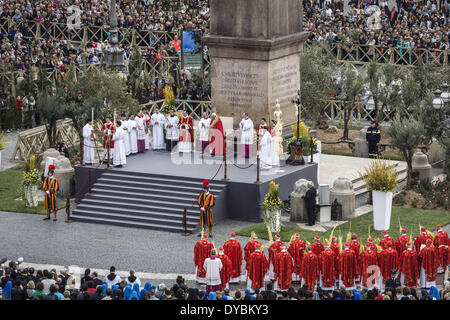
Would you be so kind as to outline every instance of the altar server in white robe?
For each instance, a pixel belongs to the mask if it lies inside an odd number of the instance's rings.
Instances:
[[[144,117],[141,110],[136,118],[137,130],[137,143],[138,153],[144,153],[145,149],[145,136],[149,136],[146,133],[146,128],[144,120]]]
[[[154,150],[158,150],[165,149],[164,135],[164,131],[163,129],[165,125],[166,121],[166,120],[165,116],[161,113],[160,112],[159,108],[155,108],[155,112],[151,117],[151,124],[153,127],[152,136],[153,134],[152,145],[152,149]]]
[[[179,136],[178,126],[179,120],[178,116],[175,113],[174,109],[170,109],[170,114],[167,118],[167,120],[165,124],[166,132],[166,147],[167,151],[171,152],[178,142]]]
[[[143,117],[143,121],[145,130],[144,141],[145,139],[145,150],[149,150],[150,149],[150,145],[149,128],[151,121],[151,117],[146,108],[144,107],[141,112],[140,116]]]
[[[123,139],[125,147],[125,150],[126,156],[129,156],[131,152],[130,147],[129,131],[128,126],[128,121],[126,120],[126,116],[123,112],[123,114],[121,114],[121,123],[122,123],[121,127],[124,131],[124,135]]]
[[[126,154],[124,142],[123,140],[125,135],[123,128],[121,126],[121,121],[117,121],[116,124],[116,129],[113,135],[114,146],[115,150],[113,160],[113,165],[116,167],[122,167],[125,163],[126,165]]]
[[[137,141],[137,125],[134,114],[130,114],[129,119],[127,123],[129,134],[130,154],[133,155],[137,153],[138,152]]]
[[[269,164],[274,167],[279,167],[280,162],[279,155],[279,147],[278,140],[277,131],[273,128],[271,128],[272,144],[271,160]]]
[[[240,123],[241,135],[241,139],[242,151],[243,155],[246,159],[250,157],[250,147],[253,143],[254,137],[254,125],[252,121],[248,116],[248,113],[244,113],[243,118]]]
[[[259,152],[260,162],[260,168],[263,169],[270,169],[271,167],[273,149],[272,144],[272,136],[270,132],[266,129],[265,130],[260,142],[260,146],[261,148]]]
[[[91,165],[94,163],[95,147],[94,134],[92,133],[93,129],[93,123],[94,122],[90,121],[83,128],[83,135],[84,141],[83,139],[84,144],[83,151],[84,155],[83,156],[83,160],[85,165]]]
[[[199,140],[201,142],[201,146],[202,156],[204,152],[209,143],[209,139],[208,130],[211,124],[211,120],[208,116],[206,112],[203,112],[203,116],[198,123],[199,133],[200,131]]]

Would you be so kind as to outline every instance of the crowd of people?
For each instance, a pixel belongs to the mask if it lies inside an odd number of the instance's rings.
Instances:
[[[251,240],[242,248],[232,231],[229,239],[217,250],[205,234],[196,244],[194,250],[194,260],[197,284],[189,285],[182,276],[178,276],[171,287],[161,283],[156,286],[139,278],[133,268],[124,279],[116,274],[116,268],[111,266],[109,274],[101,278],[97,272],[86,269],[83,276],[73,274],[69,268],[46,270],[36,270],[32,267],[20,268],[22,257],[3,268],[6,258],[0,262],[0,276],[1,298],[8,300],[209,300],[450,300],[450,279],[448,275],[448,261],[449,241],[448,234],[438,225],[435,237],[424,228],[413,242],[404,229],[396,241],[384,230],[384,236],[377,244],[370,237],[364,248],[358,241],[357,235],[353,234],[350,242],[342,249],[333,237],[323,244],[317,236],[314,242],[308,245],[296,234],[287,247],[277,234],[268,249],[269,259],[265,258],[264,247],[253,232]],[[436,275],[445,271],[441,290],[437,290]],[[240,274],[245,260],[247,288],[238,285],[245,276]],[[380,268],[381,275],[380,282],[370,274],[374,266]],[[230,290],[230,284],[237,284],[234,290]],[[270,282],[265,281],[267,271]]]

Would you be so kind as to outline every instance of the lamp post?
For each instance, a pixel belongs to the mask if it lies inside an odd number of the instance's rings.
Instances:
[[[443,102],[444,114],[444,120],[441,124],[441,127],[445,130],[450,130],[450,120],[448,116],[448,111],[450,107],[450,94],[448,90],[450,86],[446,83],[443,83],[441,87],[442,89],[441,98]]]
[[[302,143],[299,137],[300,132],[299,131],[300,120],[301,112],[301,93],[299,89],[298,94],[298,95],[296,100],[292,100],[292,103],[296,105],[297,109],[296,131],[297,137],[296,141],[292,142],[290,145],[291,153],[289,157],[286,161],[286,164],[291,165],[304,165],[305,163],[303,156]]]

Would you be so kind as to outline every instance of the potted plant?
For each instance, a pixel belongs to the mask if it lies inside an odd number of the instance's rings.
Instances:
[[[300,140],[302,144],[303,150],[303,156],[306,164],[310,162],[311,150],[311,140],[310,136],[306,135],[308,136],[300,136]],[[296,141],[296,136],[292,136],[288,141],[287,146],[287,151],[289,155],[290,153],[290,148],[292,143]],[[317,144],[317,140],[314,138],[312,139],[313,143],[313,152],[314,156],[318,153]]]
[[[271,232],[279,233],[281,229],[281,212],[284,208],[282,200],[280,199],[278,187],[280,186],[271,181],[269,191],[266,195],[262,206],[263,210],[263,216],[264,224],[270,228]]]
[[[41,173],[34,167],[35,159],[34,154],[30,159],[29,169],[23,172],[23,186],[25,201],[27,207],[38,207],[38,200],[37,193],[42,180],[41,179]]]
[[[374,230],[386,230],[390,228],[390,224],[392,205],[393,192],[395,191],[398,185],[398,174],[395,170],[395,167],[391,165],[385,160],[374,160],[363,172],[359,172],[359,176],[367,185],[368,189],[372,191],[373,203],[373,208]]]

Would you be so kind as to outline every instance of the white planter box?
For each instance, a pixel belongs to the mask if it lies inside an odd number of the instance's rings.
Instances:
[[[272,233],[279,233],[281,229],[281,210],[273,210],[275,211],[264,210],[264,216],[265,220],[269,226],[270,229]]]
[[[390,227],[391,212],[392,208],[392,203],[393,193],[391,192],[372,191],[373,199],[373,206],[374,228],[376,230],[388,230]]]

